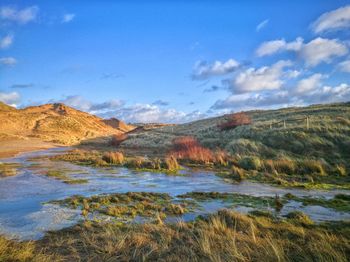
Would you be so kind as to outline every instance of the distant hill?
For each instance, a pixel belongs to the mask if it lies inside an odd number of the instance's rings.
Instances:
[[[54,142],[61,144],[76,144],[82,140],[115,134],[122,134],[133,128],[116,119],[111,122],[85,112],[74,109],[61,103],[49,104],[38,106],[33,106],[22,109],[17,109],[0,102],[0,139],[6,139],[6,137],[32,137],[39,138],[44,141]],[[118,125],[113,124],[118,121]]]
[[[104,123],[112,127],[120,130],[124,132],[127,132],[134,129],[135,127],[133,125],[129,125],[122,121],[115,118],[111,118],[109,119],[103,120]]]

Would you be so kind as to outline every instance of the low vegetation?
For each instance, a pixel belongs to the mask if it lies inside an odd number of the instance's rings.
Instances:
[[[17,261],[73,261],[77,260],[88,261],[228,261],[347,261],[350,253],[350,225],[346,222],[316,225],[305,215],[299,212],[290,213],[286,219],[276,219],[263,212],[254,212],[250,215],[244,215],[226,210],[221,210],[216,214],[188,223],[181,222],[173,224],[140,224],[118,225],[111,223],[102,225],[95,222],[89,222],[56,232],[49,233],[44,239],[34,242],[19,243],[1,239],[0,250],[0,258]]]
[[[117,221],[129,221],[134,219],[137,217],[141,217],[148,218],[148,220],[160,223],[168,216],[182,215],[194,207],[189,201],[184,200],[176,201],[166,193],[133,192],[126,193],[119,193],[104,195],[98,195],[90,197],[75,196],[62,200],[50,202],[53,203],[58,204],[72,208],[77,208],[81,209],[81,214],[86,217],[104,215],[113,217],[117,219]]]
[[[62,171],[54,170],[50,170],[45,174],[48,178],[49,177],[62,181],[63,183],[70,184],[83,184],[88,183],[88,180],[86,179],[74,179],[69,176]]]
[[[350,103],[338,103],[340,104],[319,105],[297,108],[291,108],[263,111],[252,111],[222,116],[170,127],[164,127],[132,134],[119,146],[126,151],[130,148],[148,148],[149,152],[156,151],[165,151],[175,156],[183,165],[196,165],[205,168],[214,168],[221,173],[226,173],[226,177],[231,177],[235,180],[251,179],[289,187],[319,188],[328,189],[333,187],[340,188],[350,188]]]
[[[169,174],[176,173],[180,168],[176,158],[174,156],[170,155],[162,159],[156,157],[152,158],[147,158],[138,156],[132,157],[125,157],[123,153],[115,151],[111,152],[104,152],[93,150],[73,150],[73,151],[60,155],[55,156],[50,159],[54,160],[69,161],[78,164],[84,165],[88,165],[100,167],[113,166],[126,167],[142,171],[155,171],[164,172]]]

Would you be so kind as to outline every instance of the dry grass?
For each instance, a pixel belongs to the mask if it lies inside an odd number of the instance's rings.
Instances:
[[[319,226],[305,223],[305,216],[298,214],[291,215],[291,219],[280,221],[275,221],[271,218],[265,216],[253,217],[225,210],[222,210],[206,219],[201,219],[191,223],[180,222],[172,225],[152,224],[121,226],[116,226],[109,224],[102,226],[88,223],[71,229],[51,234],[37,244],[44,247],[47,254],[58,254],[64,257],[65,261],[74,261],[78,260],[85,261],[347,261],[350,250],[349,239],[349,224],[338,225],[342,230],[328,226]]]
[[[104,153],[103,157],[102,155],[102,160],[106,161],[108,163],[116,165],[122,165],[124,162],[124,155],[120,152],[106,152],[108,153]]]

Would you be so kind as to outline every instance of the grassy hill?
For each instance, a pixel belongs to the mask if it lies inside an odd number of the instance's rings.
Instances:
[[[119,121],[119,125],[124,128],[113,125],[98,117],[72,108],[60,103],[29,107],[22,109],[17,109],[0,103],[0,139],[4,140],[16,138],[38,138],[42,140],[62,144],[76,144],[82,140],[87,139],[114,134],[121,134],[133,128]],[[114,119],[113,123],[117,121]]]
[[[134,134],[130,134],[128,139],[121,144],[123,148],[148,148],[150,152],[160,152],[165,153],[172,148],[173,141],[176,137],[185,136],[193,136],[199,141],[201,145],[214,151],[218,149],[224,150],[239,161],[248,158],[247,162],[253,165],[257,163],[258,167],[250,169],[264,169],[260,167],[261,162],[272,161],[276,165],[284,165],[281,169],[286,173],[295,173],[297,169],[304,168],[310,169],[310,172],[300,172],[304,174],[320,169],[318,173],[323,173],[322,168],[342,174],[346,174],[350,167],[350,103],[341,103],[337,104],[317,105],[305,107],[297,107],[262,111],[258,110],[245,112],[252,120],[252,124],[240,126],[229,130],[220,130],[219,125],[227,120],[231,115],[226,115],[197,121],[181,125],[165,127]],[[243,164],[240,166],[248,166]]]

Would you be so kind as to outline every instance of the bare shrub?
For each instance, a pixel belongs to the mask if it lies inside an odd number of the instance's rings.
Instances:
[[[229,115],[229,117],[225,122],[218,124],[218,128],[223,131],[224,130],[228,130],[233,129],[239,126],[246,125],[250,125],[252,122],[251,118],[246,113],[242,112],[238,113],[236,113]]]
[[[180,137],[173,140],[173,150],[171,151],[171,155],[172,155],[178,159],[187,160],[189,160],[198,163],[202,163],[206,164],[212,162],[214,159],[215,161],[213,153],[209,149],[202,147],[194,137],[188,136],[184,136],[186,137]]]

